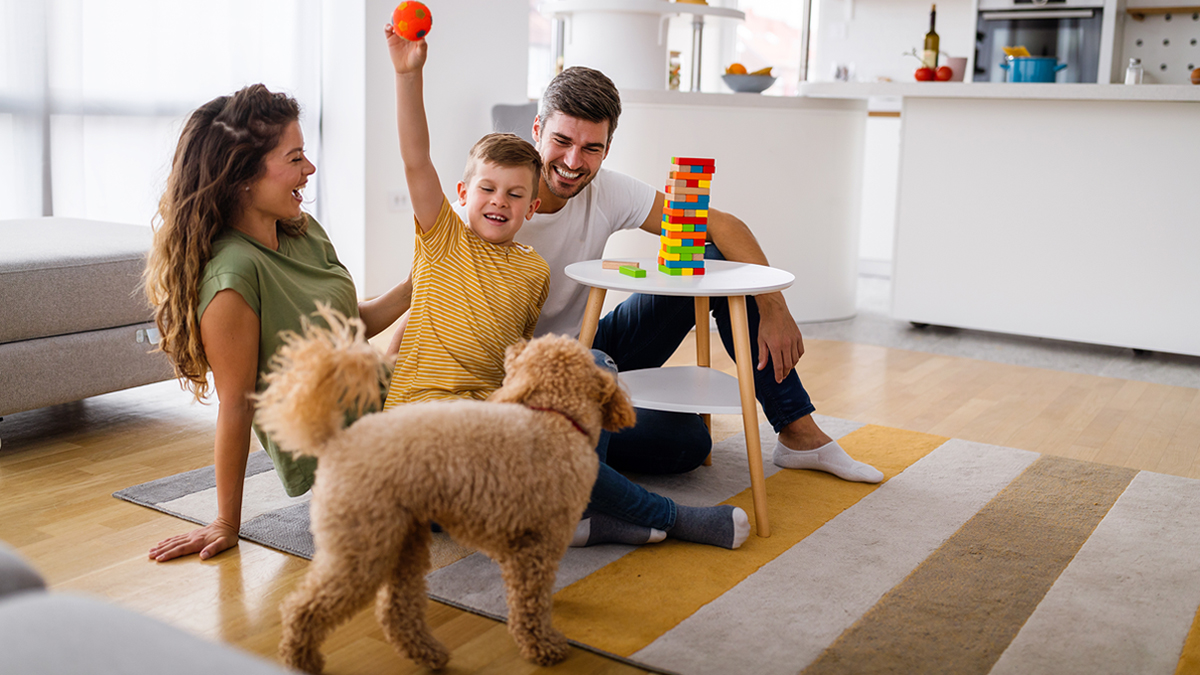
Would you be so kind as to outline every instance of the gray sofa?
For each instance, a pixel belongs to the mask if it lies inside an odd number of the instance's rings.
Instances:
[[[172,368],[163,353],[152,351],[157,340],[151,312],[139,285],[151,236],[149,227],[67,218],[49,217],[0,221],[0,416],[70,401],[172,378]]]
[[[26,675],[71,675],[82,673],[101,675],[139,675],[159,671],[179,675],[210,675],[214,673],[236,673],[240,675],[281,675],[291,672],[278,665],[228,647],[207,642],[155,620],[96,599],[46,591],[42,578],[6,545],[0,541],[0,672]]]

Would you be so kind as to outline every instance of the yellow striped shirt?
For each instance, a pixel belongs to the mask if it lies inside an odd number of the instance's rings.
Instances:
[[[422,233],[418,224],[413,270],[413,295],[410,320],[404,334],[384,409],[403,403],[456,398],[484,399],[502,384],[505,348],[519,340],[531,338],[549,288],[549,266],[532,248],[517,243],[501,247],[478,238],[452,209],[445,197],[439,216],[429,232]]]

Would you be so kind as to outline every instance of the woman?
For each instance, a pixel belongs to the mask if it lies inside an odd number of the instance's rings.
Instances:
[[[210,393],[206,373],[211,370],[220,403],[214,452],[219,517],[210,525],[163,540],[150,550],[150,557],[160,562],[197,552],[203,560],[238,544],[243,488],[254,410],[251,398],[280,343],[281,331],[301,331],[301,317],[311,315],[318,300],[346,315],[362,318],[369,337],[388,327],[408,309],[412,287],[406,282],[372,301],[358,302],[354,284],[321,226],[301,210],[303,190],[316,167],[305,157],[297,101],[283,94],[271,93],[262,85],[251,85],[231,95],[216,98],[195,111],[187,121],[176,150],[145,274],[145,291],[155,308],[162,349],[173,361],[177,374],[198,400]],[[292,457],[255,429],[289,495],[301,495],[312,486],[316,460]]]

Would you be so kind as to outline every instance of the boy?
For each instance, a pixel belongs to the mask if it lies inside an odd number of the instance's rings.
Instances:
[[[465,226],[441,191],[439,179],[429,154],[429,137],[422,92],[422,71],[428,47],[424,40],[410,42],[392,32],[390,25],[386,30],[389,49],[396,72],[397,112],[401,154],[418,229],[413,271],[413,297],[409,324],[405,328],[385,406],[439,399],[469,398],[483,400],[502,384],[505,348],[519,340],[531,338],[549,287],[549,266],[532,248],[515,243],[514,235],[541,203],[537,196],[541,161],[534,146],[512,134],[488,134],[472,148],[463,177],[457,188],[459,203],[467,208]]]
[[[502,384],[504,351],[511,343],[530,338],[549,290],[550,268],[535,251],[512,240],[524,222],[532,217],[541,203],[537,196],[542,168],[540,155],[532,145],[511,134],[488,134],[473,148],[457,195],[468,216],[465,227],[443,195],[429,153],[429,138],[422,93],[422,70],[428,50],[425,40],[406,41],[387,26],[385,33],[396,76],[397,114],[402,158],[419,232],[412,276],[413,296],[410,323],[403,330],[397,362],[384,408],[409,402],[459,398],[484,399]],[[615,543],[638,545],[660,541],[667,536],[728,548],[738,548],[749,534],[748,517],[742,509],[726,505],[711,507],[686,507],[643,489],[603,463],[607,443],[602,440],[600,471],[589,508],[577,529],[573,546]],[[670,533],[634,522],[630,512],[653,506],[678,515]]]

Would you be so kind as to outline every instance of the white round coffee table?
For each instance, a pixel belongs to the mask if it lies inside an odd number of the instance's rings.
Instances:
[[[791,273],[771,267],[718,260],[705,260],[705,274],[701,276],[670,276],[659,271],[656,258],[631,258],[622,261],[637,262],[646,272],[646,278],[634,278],[614,269],[603,269],[602,260],[584,261],[567,266],[564,273],[570,278],[591,288],[579,340],[591,348],[607,289],[658,295],[688,296],[695,297],[697,332],[697,366],[671,367],[626,371],[619,373],[635,406],[650,409],[679,412],[709,414],[742,414],[745,433],[757,532],[762,537],[770,536],[764,476],[756,410],[754,383],[754,364],[751,357],[745,296],[779,291],[791,286],[795,279]],[[709,296],[728,297],[737,369],[736,378],[710,368],[710,334],[708,330]]]

